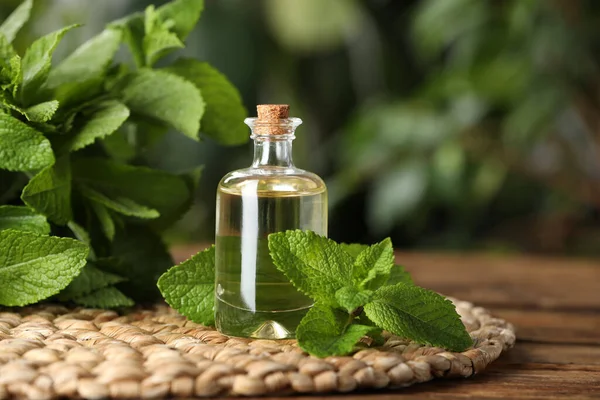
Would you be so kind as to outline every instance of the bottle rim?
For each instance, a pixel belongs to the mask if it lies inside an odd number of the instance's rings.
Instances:
[[[288,118],[269,121],[261,120],[256,117],[245,118],[244,123],[251,128],[258,127],[280,127],[285,128],[287,127],[296,129],[295,128],[302,124],[302,119],[294,117]]]
[[[250,127],[252,132],[250,137],[255,140],[266,141],[280,141],[291,140],[295,138],[294,134],[297,127],[302,124],[302,120],[299,118],[289,118],[265,121],[255,117],[251,118],[245,118],[244,123]]]

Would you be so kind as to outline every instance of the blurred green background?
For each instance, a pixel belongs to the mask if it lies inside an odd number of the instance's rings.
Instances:
[[[298,132],[294,150],[296,165],[324,176],[330,191],[330,236],[339,241],[368,243],[390,235],[398,248],[475,250],[600,256],[600,1],[589,0],[206,0],[206,9],[182,54],[211,62],[238,87],[251,116],[257,103],[290,103],[293,115],[305,120]],[[168,235],[172,242],[212,241],[214,236],[214,200],[217,183],[227,171],[247,166],[251,160],[251,145],[223,148],[207,140],[199,144],[174,133],[146,150],[146,157],[152,165],[175,172],[191,170],[203,163],[205,167],[193,209]],[[162,0],[37,0],[32,18],[16,43],[21,49],[34,38],[69,23],[83,22],[86,26],[67,36],[55,56],[56,60],[102,29],[107,22]],[[4,18],[20,0],[0,0],[0,17]]]

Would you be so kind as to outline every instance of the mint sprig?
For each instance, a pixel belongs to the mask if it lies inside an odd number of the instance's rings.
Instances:
[[[473,344],[452,303],[436,293],[416,286],[410,282],[408,274],[399,266],[395,265],[391,240],[387,239],[372,246],[342,245],[312,232],[297,230],[269,234],[269,248],[276,267],[285,274],[295,287],[313,299],[322,311],[324,307],[330,307],[329,315],[338,315],[335,326],[330,317],[320,317],[327,320],[333,335],[343,340],[343,347],[329,346],[323,338],[325,334],[323,327],[316,323],[303,320],[299,327],[297,338],[300,346],[308,352],[317,356],[346,354],[352,351],[353,346],[349,347],[349,341],[354,345],[360,338],[351,327],[356,324],[362,327],[356,318],[364,312],[374,326],[400,336],[422,343],[435,345],[460,352]],[[348,321],[343,329],[339,329],[342,313]]]
[[[78,25],[67,26],[37,39],[20,55],[11,43],[29,18],[35,1],[25,0],[0,26],[0,167],[2,178],[0,193],[0,233],[6,240],[0,241],[0,261],[10,262],[0,281],[0,305],[17,305],[38,302],[48,297],[94,307],[116,307],[132,305],[134,301],[152,301],[159,295],[155,281],[173,262],[160,235],[189,209],[202,165],[194,165],[179,175],[152,168],[152,160],[147,156],[171,128],[196,141],[206,135],[223,144],[239,144],[248,138],[243,122],[246,115],[239,93],[225,77],[205,62],[183,59],[155,69],[157,62],[185,45],[185,40],[196,24],[204,7],[204,0],[174,0],[113,22],[62,60],[53,60],[55,50],[64,38],[77,30]],[[68,253],[68,272],[52,277],[46,272],[61,269],[54,263]],[[124,43],[133,55],[133,63],[120,62],[123,57],[114,57]],[[23,251],[15,251],[29,241],[41,246]],[[63,252],[54,255],[53,250],[65,247]]]
[[[341,244],[310,231],[293,230],[269,235],[269,250],[275,265],[293,284],[297,289],[315,300],[315,304],[303,318],[296,331],[296,337],[301,348],[313,355],[320,357],[349,354],[357,349],[357,343],[365,336],[369,336],[374,345],[383,345],[382,330],[417,342],[447,348],[454,351],[461,351],[471,346],[472,341],[452,303],[439,294],[416,286],[402,266],[395,264],[391,240],[387,239],[371,246],[356,244]],[[214,325],[214,246],[179,265],[172,268],[160,278],[158,286],[167,303],[193,321],[207,325]]]

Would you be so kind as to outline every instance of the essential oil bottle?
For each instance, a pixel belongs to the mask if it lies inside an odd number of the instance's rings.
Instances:
[[[270,257],[267,238],[270,233],[296,229],[311,230],[321,235],[327,235],[327,192],[325,184],[319,176],[296,167],[292,159],[292,142],[295,137],[295,131],[302,121],[297,118],[289,118],[289,105],[257,105],[258,118],[248,118],[244,121],[251,129],[254,142],[254,159],[250,167],[228,173],[221,181],[217,189],[215,318],[217,330],[227,335],[265,339],[282,339],[293,338],[296,327],[312,305],[312,300],[296,290],[283,274],[276,268]]]

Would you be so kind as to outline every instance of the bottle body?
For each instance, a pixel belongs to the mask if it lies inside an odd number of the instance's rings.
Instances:
[[[296,290],[282,273],[274,266],[269,253],[267,237],[271,233],[294,229],[311,230],[321,235],[327,235],[327,192],[325,184],[317,175],[296,168],[292,165],[266,165],[254,164],[251,168],[235,171],[225,176],[220,183],[217,192],[216,258],[215,317],[217,328],[226,335],[271,339],[293,338],[296,327],[312,304],[312,300]]]

